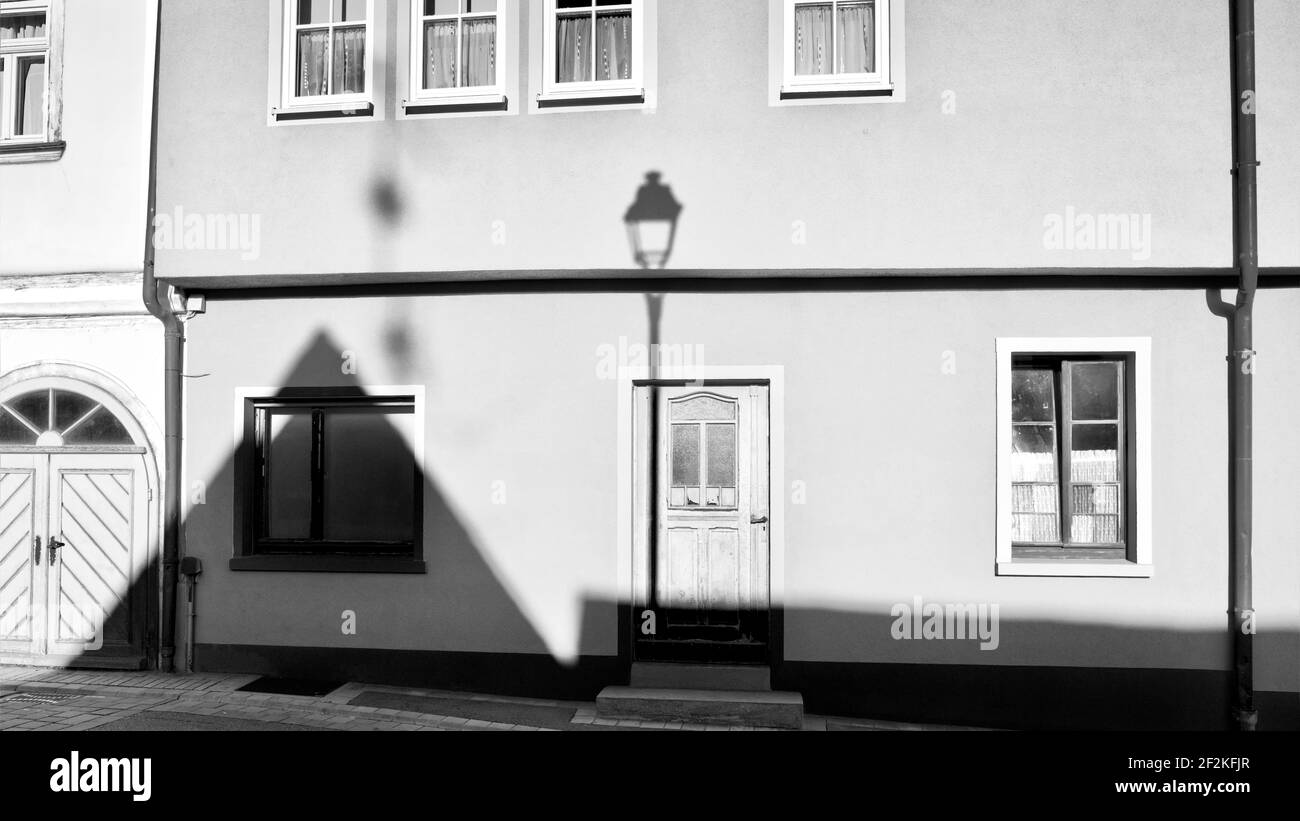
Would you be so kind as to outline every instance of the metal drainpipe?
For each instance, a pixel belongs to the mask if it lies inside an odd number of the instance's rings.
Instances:
[[[1255,730],[1258,716],[1254,702],[1253,673],[1253,648],[1254,616],[1252,596],[1252,565],[1253,379],[1254,361],[1252,315],[1258,276],[1257,182],[1254,15],[1254,0],[1229,0],[1231,23],[1231,46],[1233,109],[1234,187],[1233,192],[1234,256],[1239,275],[1239,285],[1232,317],[1232,346],[1230,368],[1230,412],[1232,479],[1230,522],[1231,536],[1231,572],[1234,679],[1232,716],[1239,730]]]
[[[175,610],[180,532],[179,506],[181,495],[181,415],[183,336],[182,324],[171,307],[171,287],[159,284],[155,278],[154,217],[156,210],[157,141],[161,34],[161,2],[155,2],[155,30],[147,201],[143,280],[143,300],[150,313],[161,321],[164,327],[165,382],[164,387],[164,456],[162,588],[162,600],[159,618],[159,667],[164,672],[173,672],[175,649]]]

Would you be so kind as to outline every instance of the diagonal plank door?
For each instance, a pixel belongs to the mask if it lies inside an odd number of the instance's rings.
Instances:
[[[139,456],[82,455],[51,457],[52,510],[50,544],[62,543],[49,561],[48,616],[49,653],[64,655],[131,646],[133,589],[142,570],[145,506]]]
[[[38,628],[43,576],[38,565],[37,545],[38,499],[43,498],[36,487],[44,475],[38,476],[33,456],[5,455],[0,470],[0,652],[30,653],[39,651],[42,637]]]

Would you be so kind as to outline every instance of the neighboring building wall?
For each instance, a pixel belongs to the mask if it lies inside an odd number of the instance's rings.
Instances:
[[[995,289],[758,293],[669,293],[663,306],[662,343],[701,346],[705,365],[785,367],[785,487],[772,487],[772,511],[784,518],[784,581],[786,682],[839,708],[887,710],[877,666],[855,673],[834,664],[927,665],[908,672],[959,693],[986,666],[1023,678],[1026,665],[1076,680],[1072,689],[1035,700],[1062,721],[1085,720],[1072,710],[1120,686],[1086,668],[1157,671],[1121,680],[1147,689],[1107,721],[1143,705],[1176,702],[1192,680],[1198,699],[1219,686],[1228,665],[1225,327],[1199,290],[1016,290],[1005,280]],[[437,655],[448,652],[544,654],[562,666],[618,653],[617,382],[597,377],[603,347],[647,341],[645,298],[640,293],[507,292],[475,294],[213,299],[207,314],[189,324],[189,381],[187,487],[203,481],[204,503],[188,510],[185,551],[203,558],[198,662],[283,670],[303,657],[286,648],[383,649],[433,652],[412,677],[440,681],[474,662]],[[1152,344],[1154,576],[1139,579],[998,577],[995,572],[995,339],[999,336],[1150,336]],[[236,427],[235,393],[240,387],[357,385],[425,386],[425,575],[233,572],[232,452]],[[1255,603],[1259,614],[1256,684],[1261,691],[1300,691],[1300,617],[1296,585],[1300,434],[1292,422],[1300,368],[1286,353],[1300,346],[1300,292],[1268,288],[1257,299]],[[927,601],[1000,604],[1000,646],[983,652],[970,642],[895,641],[890,637],[891,607],[920,595]],[[1203,726],[1219,720],[1218,704],[1200,703],[1188,721]],[[964,700],[970,712],[999,697],[992,688]],[[343,610],[357,612],[357,635],[339,630]],[[834,675],[839,701],[826,701],[825,677]],[[806,504],[791,500],[795,481],[805,482]],[[342,372],[344,351],[357,366],[355,377]],[[494,504],[496,481],[504,482],[506,504]],[[398,671],[397,653],[374,669]],[[340,651],[336,670],[356,660]],[[957,372],[942,371],[950,350]]]

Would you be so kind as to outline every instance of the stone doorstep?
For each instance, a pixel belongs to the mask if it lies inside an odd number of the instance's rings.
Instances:
[[[741,665],[652,662],[635,662],[631,665],[630,686],[636,688],[659,688],[693,690],[762,691],[771,691],[771,668],[766,665]]]
[[[685,722],[708,724],[725,724],[798,730],[803,727],[803,699],[799,693],[767,691],[643,688],[611,686],[601,691],[597,698],[597,720],[627,720]]]

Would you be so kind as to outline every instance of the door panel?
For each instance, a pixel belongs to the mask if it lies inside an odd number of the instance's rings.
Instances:
[[[37,475],[33,467],[0,466],[0,650],[31,653],[35,651],[37,588],[36,541]],[[10,466],[23,457],[6,457],[5,462]]]

